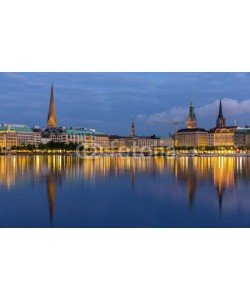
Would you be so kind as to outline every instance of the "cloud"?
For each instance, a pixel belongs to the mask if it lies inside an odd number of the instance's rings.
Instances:
[[[218,113],[218,99],[223,96],[223,111],[228,125],[233,123],[235,119],[244,125],[249,123],[249,100],[241,100],[250,98],[250,73],[152,73],[148,72],[144,73],[62,73],[45,72],[37,73],[0,73],[0,82],[1,88],[0,101],[1,105],[0,120],[30,124],[37,123],[45,124],[48,107],[51,82],[54,83],[57,114],[60,125],[69,124],[80,124],[87,127],[89,120],[103,120],[103,123],[97,124],[100,130],[120,134],[127,134],[132,118],[136,118],[138,133],[146,135],[155,128],[155,133],[159,135],[166,133],[166,128],[170,129],[172,121],[185,121],[188,111],[189,101],[193,99],[199,126],[206,128],[214,126]]]
[[[22,80],[26,80],[26,77],[25,76],[20,74],[21,73],[6,72],[7,73],[3,72],[5,73],[1,73],[3,77],[5,77],[7,79],[13,79]]]
[[[167,111],[161,112],[150,115],[140,114],[136,117],[139,119],[144,119],[146,123],[151,125],[156,124],[169,124],[173,122],[179,121],[183,121],[185,118],[186,113],[187,115],[186,108],[179,107],[175,107]]]
[[[139,114],[137,117],[138,119],[143,120],[148,124],[168,124],[175,121],[184,121],[188,113],[188,107],[175,107],[167,111],[159,112],[151,115]],[[222,99],[223,111],[224,116],[236,116],[245,115],[250,113],[250,99],[241,101],[233,99],[225,98]],[[209,104],[196,108],[195,109],[196,114],[198,118],[201,118],[213,116],[217,116],[219,107],[219,100],[217,100]]]
[[[222,99],[223,110],[223,114],[229,116],[236,116],[243,115],[249,113],[250,113],[250,99],[241,101],[241,102],[237,100],[228,98],[223,98],[225,99]],[[219,100],[217,100],[213,102],[213,103],[205,105],[201,107],[196,110],[198,115],[202,117],[205,116],[213,115],[217,114],[219,105]]]
[[[142,120],[146,118],[148,116],[145,114],[138,114],[136,117],[137,120]]]

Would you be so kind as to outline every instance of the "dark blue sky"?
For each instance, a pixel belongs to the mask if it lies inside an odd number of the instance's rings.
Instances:
[[[236,120],[238,125],[250,124],[250,73],[0,73],[0,122],[9,123],[18,123],[45,126],[48,110],[50,87],[51,83],[54,83],[57,117],[59,125],[66,126],[78,126],[94,128],[108,133],[129,134],[131,119],[135,118],[137,130],[137,134],[155,134],[163,136],[167,133],[173,131],[171,121],[185,120],[189,103],[192,99],[195,106],[199,127],[210,128],[214,126],[217,115],[219,97],[223,99],[224,113],[228,125],[234,124]]]

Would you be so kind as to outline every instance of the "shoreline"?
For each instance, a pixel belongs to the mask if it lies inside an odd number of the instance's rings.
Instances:
[[[126,158],[141,158],[139,157],[146,158],[155,157],[174,158],[188,157],[186,158],[204,157],[250,157],[250,153],[198,153],[194,154],[186,153],[173,153],[165,154],[167,153],[161,154],[161,153],[149,155],[139,154],[140,153],[130,154],[122,153],[100,154],[89,155],[83,154],[78,154],[75,152],[66,152],[68,153],[62,152],[18,152],[9,152],[7,153],[0,153],[0,156],[8,157],[21,156],[69,156],[83,158],[103,158],[108,157],[113,158],[117,157]]]

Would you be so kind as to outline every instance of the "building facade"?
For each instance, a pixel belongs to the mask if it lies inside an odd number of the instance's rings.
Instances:
[[[36,147],[37,146],[42,143],[42,129],[40,127],[36,126],[32,128],[33,134],[33,143]]]
[[[74,127],[65,128],[59,127],[61,128],[47,128],[42,134],[43,138],[45,138],[49,139],[54,142],[60,142],[68,144],[71,143],[84,144],[88,146],[100,145],[102,147],[109,147],[109,136],[103,133],[98,132],[93,129],[80,128]]]
[[[216,128],[210,129],[208,134],[209,136],[209,146],[220,147],[233,147],[235,144],[235,132],[237,128],[237,126],[226,126],[228,127]]]
[[[216,123],[216,127],[209,130],[208,136],[209,146],[218,147],[233,147],[235,142],[235,132],[237,128],[237,126],[226,126],[226,121],[223,115],[222,106],[222,102],[220,99],[219,106],[219,111]]]
[[[123,137],[114,135],[110,135],[112,136],[109,136],[110,143],[110,147],[113,148],[126,148],[130,149],[137,148],[144,148],[165,147],[165,145],[166,141],[160,138],[161,137],[151,136],[137,136],[133,138],[129,136],[130,137]]]
[[[34,135],[32,129],[26,125],[12,124],[2,124],[2,126],[0,126],[0,146],[3,148],[9,149],[13,146],[18,146],[32,144],[34,143]]]
[[[189,109],[189,112],[186,123],[186,128],[181,129],[176,132],[174,138],[174,143],[175,147],[194,147],[194,148],[207,146],[208,144],[208,133],[205,129],[201,128],[197,128],[197,122],[193,103],[191,101]]]
[[[5,149],[9,149],[13,146],[16,146],[17,144],[17,136],[15,130],[9,126],[5,126],[4,125],[0,126],[0,147]]]
[[[195,148],[200,147],[204,147],[208,145],[208,133],[205,129],[201,128],[184,128],[186,129],[181,129],[178,131],[177,131],[175,139],[175,147],[193,147]]]
[[[239,127],[235,130],[235,134],[234,139],[235,146],[240,147],[245,147],[249,148],[250,146],[250,127],[248,126],[244,127],[246,128],[239,128]]]
[[[30,144],[32,145],[34,141],[34,136],[33,132],[31,128],[25,125],[13,125],[15,132],[16,130],[17,138],[17,145],[26,145]]]
[[[95,142],[96,144],[102,146],[100,147],[106,148],[110,147],[109,136],[107,134],[98,132],[95,132],[94,136]]]

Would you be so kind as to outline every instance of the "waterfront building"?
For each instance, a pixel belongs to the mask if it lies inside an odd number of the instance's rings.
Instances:
[[[3,148],[10,149],[12,146],[23,145],[33,144],[33,132],[31,128],[26,125],[12,124],[2,124],[2,126],[0,126],[0,146]]]
[[[98,144],[102,147],[109,147],[109,137],[108,135],[104,133],[98,132],[94,129],[90,129],[74,127],[67,127],[69,128],[63,127],[59,127],[57,128],[47,128],[42,134],[43,138],[45,138],[49,139],[54,142],[60,142],[68,144],[69,143],[85,144],[90,145]]]
[[[9,125],[13,127],[16,132],[17,136],[17,145],[24,145],[33,144],[33,132],[31,128],[26,125]]]
[[[79,143],[83,143],[89,145],[90,145],[95,142],[94,133],[93,131],[88,129],[82,128],[77,128],[71,127],[73,128],[66,128],[64,132],[65,135],[66,133],[66,143],[70,143],[71,142],[81,144]]]
[[[57,120],[55,106],[54,94],[54,90],[53,85],[51,87],[50,100],[48,116],[47,123],[47,127],[50,128],[56,128],[57,126]]]
[[[143,136],[135,138],[134,143],[135,141],[135,146],[140,148],[147,147],[160,147],[161,145],[161,141],[160,137],[157,137],[154,135],[150,136],[147,136],[143,137]]]
[[[148,136],[137,136],[133,138],[129,136],[130,137],[114,135],[110,135],[109,137],[110,145],[113,148],[129,148],[127,149],[137,148],[150,147],[148,148],[159,147],[166,147],[165,144],[166,142],[162,139],[159,137],[154,136],[156,135]]]
[[[189,112],[186,123],[186,128],[181,129],[176,132],[174,137],[174,141],[175,147],[194,147],[194,148],[207,146],[208,144],[208,133],[205,129],[201,128],[197,128],[197,122],[193,103],[191,101],[189,109]]]
[[[49,141],[58,142],[62,142],[66,143],[67,141],[67,135],[65,131],[62,127],[57,127],[59,128],[54,127],[56,128],[49,128],[45,129],[42,133],[42,137],[43,139],[48,139]],[[46,140],[42,141],[44,142]]]
[[[243,128],[238,127],[235,131],[235,135],[234,140],[235,146],[240,147],[250,147],[250,126],[247,126]]]
[[[13,127],[3,125],[1,126],[0,127],[0,147],[2,148],[9,149],[13,146],[16,146],[17,144],[17,136],[15,131]]]
[[[208,144],[208,133],[205,129],[201,128],[193,128],[191,129],[186,128],[178,130],[175,136],[175,147],[194,147],[194,148],[207,146]]]
[[[232,147],[234,146],[235,136],[235,132],[237,128],[237,126],[229,126],[225,127],[219,128],[214,128],[209,130],[209,146],[222,147]]]
[[[109,135],[109,143],[111,148],[117,148],[126,147],[126,140],[130,138],[122,136],[114,135]],[[130,137],[131,141],[133,140]]]
[[[222,102],[220,99],[219,107],[219,111],[216,123],[216,127],[209,130],[208,135],[208,142],[209,146],[222,147],[230,147],[234,146],[235,132],[237,128],[237,126],[226,126],[226,121],[223,115],[222,108]]]
[[[94,136],[95,134],[95,142],[96,144],[101,146],[102,147],[106,148],[110,146],[109,140],[109,136],[107,134],[95,131]]]
[[[50,142],[52,141],[52,139],[48,137],[42,137],[41,140],[41,144],[45,145]]]
[[[171,142],[173,141],[172,137],[170,140],[170,137],[163,139],[155,135],[147,136],[138,136],[136,135],[135,126],[134,120],[133,119],[131,127],[130,134],[129,136],[125,136],[111,135],[109,137],[110,147],[115,148],[126,148],[130,149],[137,148],[142,148],[146,147],[150,148],[159,147],[171,147]]]
[[[39,126],[35,126],[32,128],[33,134],[33,143],[36,147],[37,146],[41,143],[42,135],[42,130]]]
[[[169,136],[165,138],[161,138],[160,141],[160,145],[161,147],[165,147],[169,149],[173,148],[174,146],[174,138],[171,136]]]

